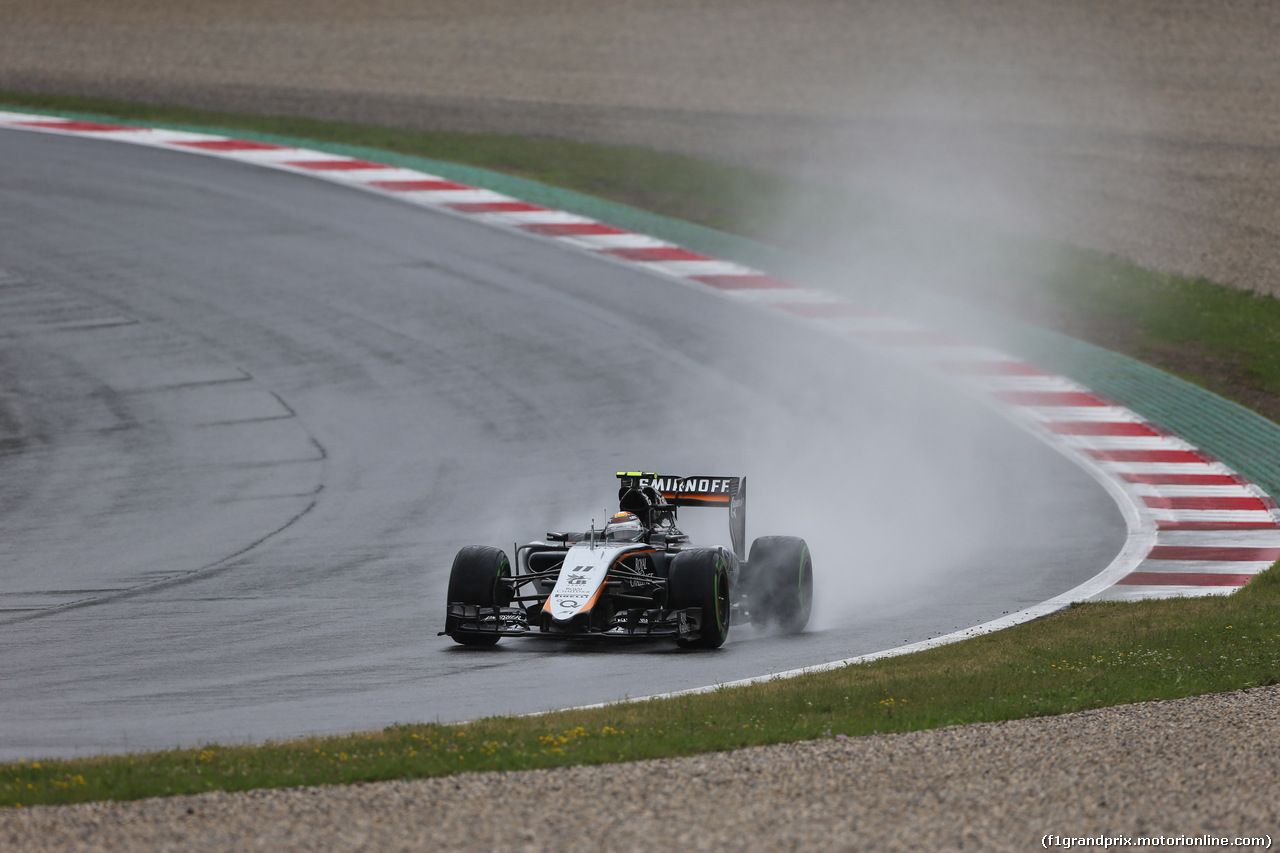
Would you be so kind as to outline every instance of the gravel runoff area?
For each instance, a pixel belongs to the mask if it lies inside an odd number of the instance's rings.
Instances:
[[[296,114],[418,128],[508,132],[641,145],[835,179],[907,202],[1115,252],[1148,265],[1280,294],[1280,65],[1280,5],[1268,0],[1074,0],[679,0],[330,0],[221,0],[213,4],[162,0],[6,0],[0,8],[0,89],[91,95],[239,111]]]
[[[292,0],[223,0],[217,4],[143,0],[7,0],[0,9],[0,88],[121,98],[226,110],[293,114],[421,128],[521,133],[640,145],[836,178],[912,204],[928,204],[1113,251],[1147,264],[1280,295],[1280,50],[1280,4],[1259,0],[1213,2],[1002,0],[850,0],[685,0],[665,3],[621,0],[367,0],[318,4]],[[204,850],[637,849],[653,845],[703,849],[1030,849],[1045,835],[1258,835],[1280,831],[1273,782],[1280,773],[1280,690],[1266,689],[994,725],[773,747],[659,762],[354,786],[0,811],[0,848],[7,850]]]
[[[852,739],[831,739],[674,759],[514,773],[480,773],[428,780],[194,796],[0,811],[0,848],[15,851],[280,851],[555,850],[937,850],[1024,851],[1041,847],[1043,836],[1252,838],[1280,834],[1280,807],[1274,783],[1280,772],[1280,686],[1173,701],[1144,703],[1047,718]]]

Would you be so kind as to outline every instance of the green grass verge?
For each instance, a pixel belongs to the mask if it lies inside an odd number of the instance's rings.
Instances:
[[[475,770],[505,770],[669,756],[819,737],[849,736],[1053,714],[1134,701],[1174,698],[1280,681],[1280,569],[1273,568],[1231,598],[1083,605],[1027,625],[940,649],[732,691],[531,718],[494,718],[463,726],[401,726],[381,732],[249,747],[236,746],[68,761],[29,762],[0,766],[0,805],[30,805],[267,787],[425,777]],[[417,132],[289,118],[248,116],[84,99],[0,93],[0,104],[174,125],[194,124],[373,148],[481,167],[562,186],[785,247],[811,251],[794,219],[790,231],[771,223],[769,210],[796,204],[858,231],[884,231],[884,223],[868,216],[868,200],[759,173],[651,151],[512,137]],[[966,296],[1153,363],[1275,418],[1280,414],[1280,363],[1276,358],[1280,302],[1197,280],[1162,274],[1086,251],[1009,241],[1006,280],[1032,283],[1012,291],[982,282],[969,286]]]
[[[1280,569],[1273,567],[1232,597],[1080,605],[1035,622],[941,648],[796,678],[723,691],[532,717],[490,718],[469,724],[396,726],[379,732],[252,746],[209,745],[199,749],[65,761],[23,762],[0,766],[0,806],[47,804],[260,788],[420,778],[483,770],[515,770],[665,757],[801,740],[909,731],[950,725],[1043,716],[1138,701],[1177,698],[1280,682]],[[461,652],[482,657],[496,652]]]
[[[1225,286],[1200,278],[1190,278],[1144,268],[1127,261],[1071,247],[1020,245],[1005,255],[1009,265],[1000,287],[990,281],[970,287],[965,295],[976,302],[1141,360],[1254,410],[1280,423],[1280,299]]]

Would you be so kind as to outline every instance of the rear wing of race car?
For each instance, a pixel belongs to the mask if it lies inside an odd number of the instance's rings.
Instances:
[[[640,472],[617,472],[620,481],[619,500],[630,490],[651,487],[669,504],[675,507],[722,507],[728,509],[731,542],[734,551],[740,559],[745,559],[745,515],[746,477],[702,476],[687,477]]]

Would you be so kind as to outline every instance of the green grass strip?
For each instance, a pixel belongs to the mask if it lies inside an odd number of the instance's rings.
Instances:
[[[377,732],[249,746],[209,745],[196,749],[74,760],[23,762],[0,766],[0,806],[20,806],[278,787],[421,778],[485,770],[517,770],[667,757],[812,739],[849,737],[1050,715],[1140,701],[1181,697],[1280,683],[1280,569],[1273,567],[1231,597],[1081,605],[1037,621],[949,646],[796,678],[701,694],[532,717],[495,717],[464,725],[404,725]],[[488,652],[462,652],[483,661]]]

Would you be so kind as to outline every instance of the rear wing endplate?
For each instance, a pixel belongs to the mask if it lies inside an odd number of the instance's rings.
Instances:
[[[677,507],[721,507],[729,510],[730,533],[733,549],[740,559],[745,559],[745,511],[746,477],[704,476],[687,477],[640,472],[617,472],[620,483],[620,497],[627,491],[634,488],[652,487],[670,504]]]

